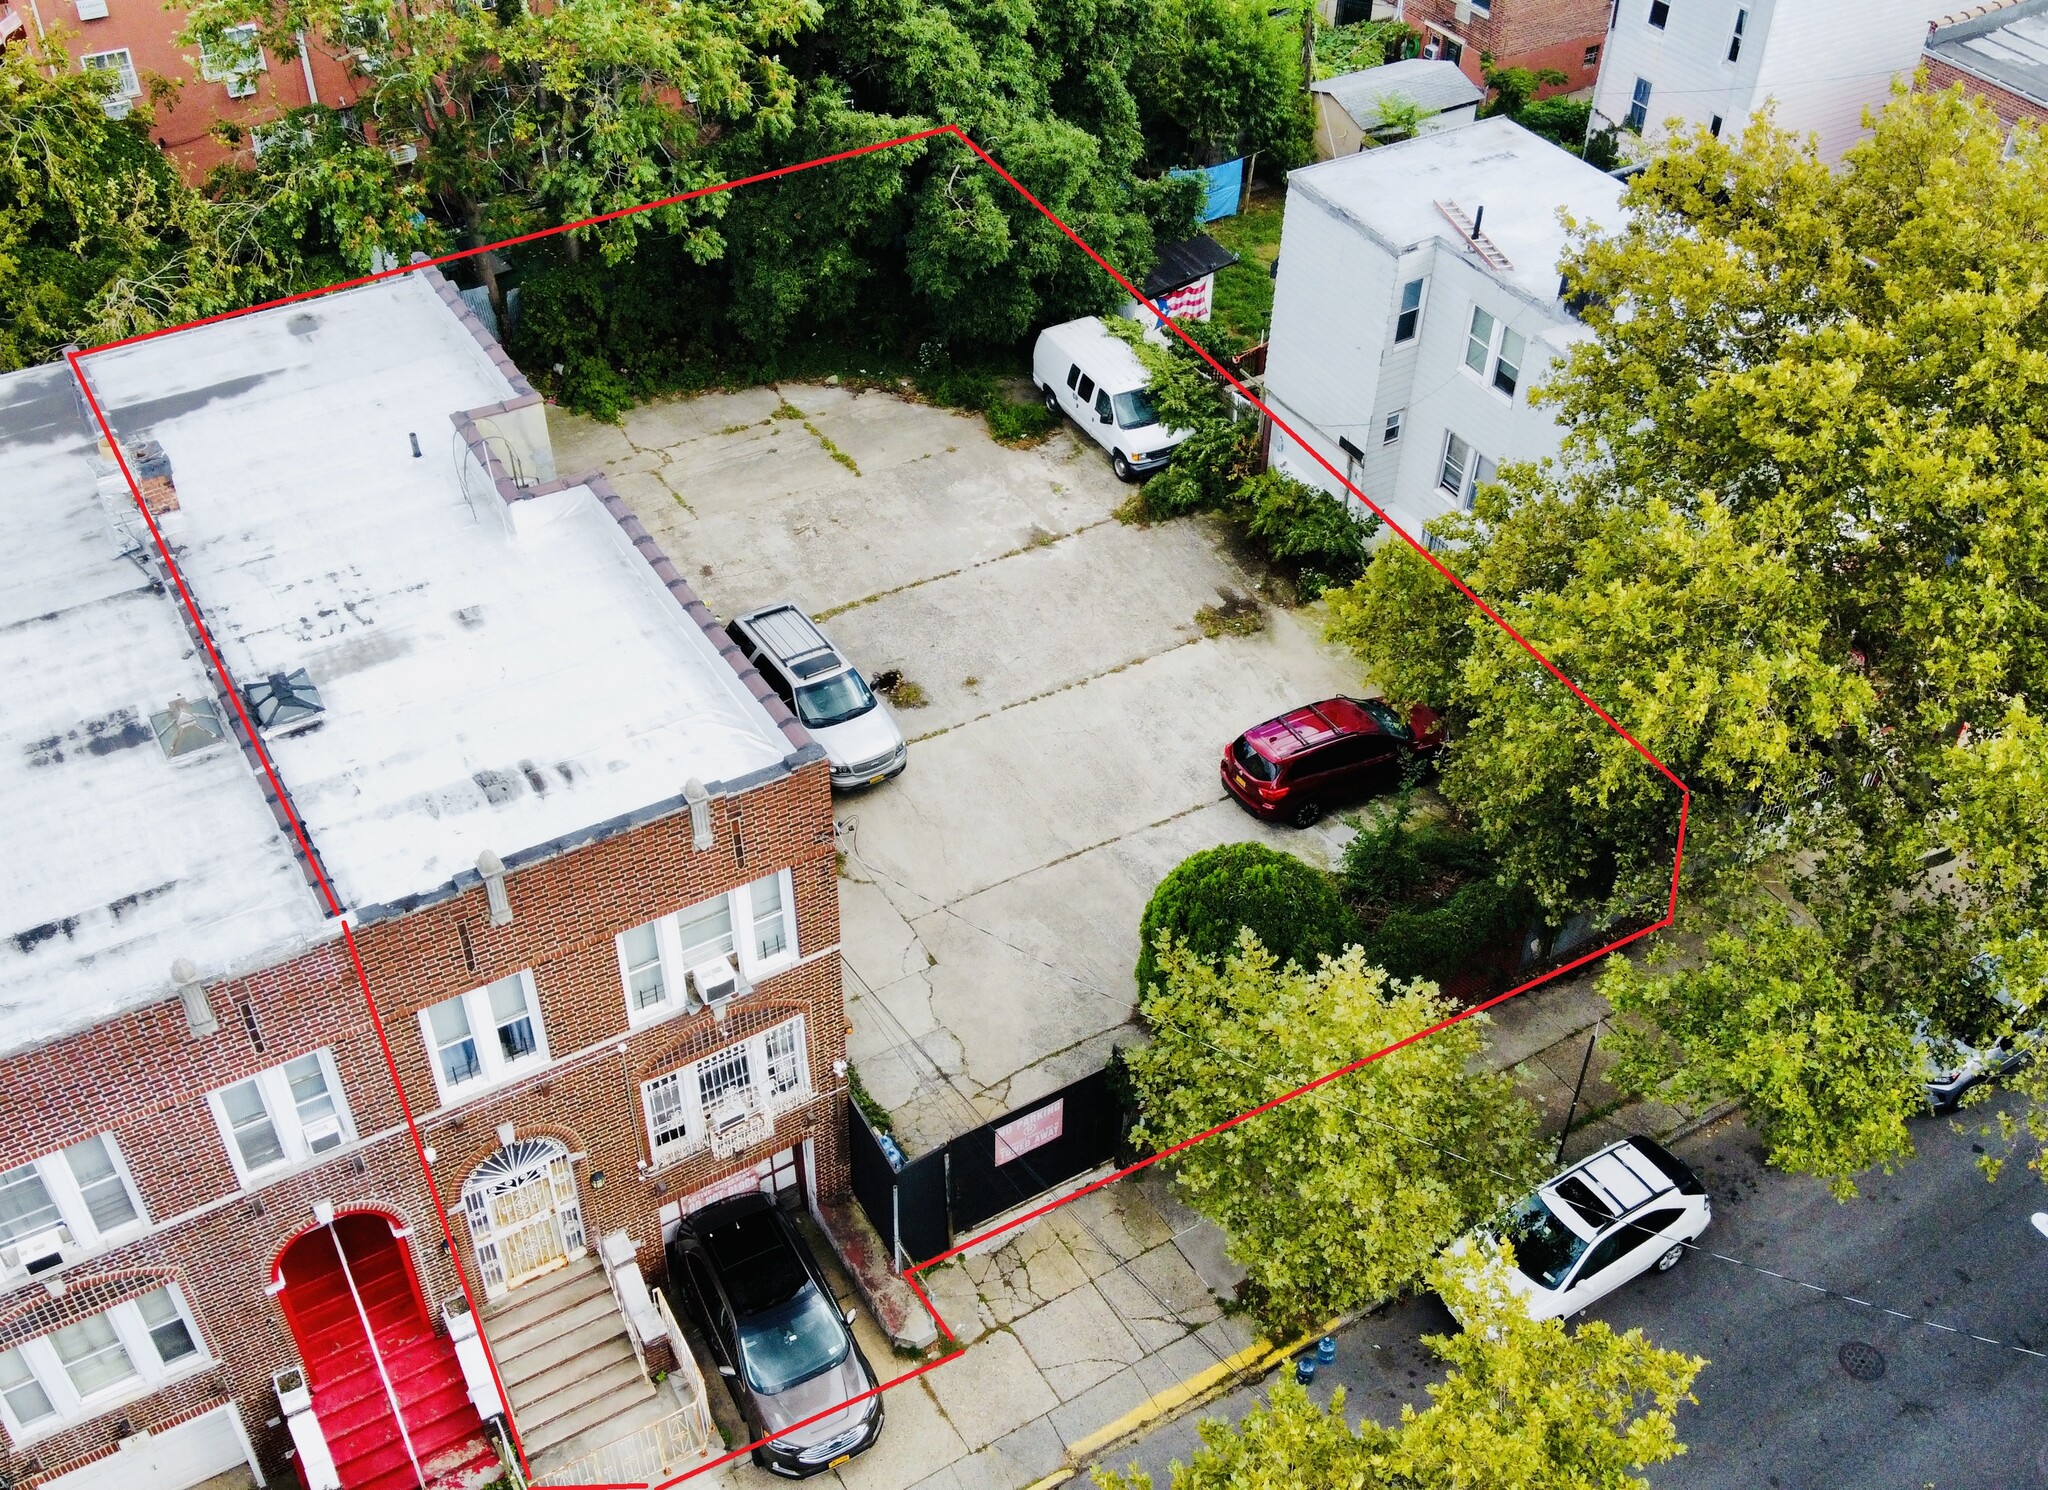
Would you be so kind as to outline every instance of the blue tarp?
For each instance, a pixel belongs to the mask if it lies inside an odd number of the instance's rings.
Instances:
[[[1204,176],[1207,180],[1207,198],[1202,220],[1206,222],[1234,215],[1239,211],[1244,179],[1245,158],[1239,158],[1201,170],[1174,170],[1169,173],[1174,176]]]

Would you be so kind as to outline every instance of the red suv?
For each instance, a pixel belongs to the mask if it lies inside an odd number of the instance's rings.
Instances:
[[[1221,764],[1222,785],[1254,815],[1307,828],[1332,804],[1398,786],[1406,763],[1415,755],[1433,753],[1442,743],[1442,730],[1434,711],[1418,706],[1405,717],[1383,699],[1335,698],[1304,706],[1243,732],[1224,752]]]

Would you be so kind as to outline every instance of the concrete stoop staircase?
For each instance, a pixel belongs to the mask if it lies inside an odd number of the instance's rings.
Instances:
[[[673,1408],[642,1371],[629,1338],[627,1324],[598,1259],[590,1255],[485,1307],[483,1324],[513,1408],[516,1425],[536,1478],[541,1478],[667,1414]]]

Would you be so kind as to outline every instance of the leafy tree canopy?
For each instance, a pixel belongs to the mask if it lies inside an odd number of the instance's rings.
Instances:
[[[1167,874],[1149,899],[1140,927],[1141,950],[1136,972],[1142,1000],[1162,979],[1161,947],[1177,945],[1188,955],[1219,965],[1235,953],[1246,930],[1279,962],[1314,971],[1324,957],[1337,956],[1351,939],[1352,918],[1329,875],[1296,857],[1253,843],[1234,843],[1196,852]]]
[[[1514,1093],[1511,1076],[1471,1069],[1482,1045],[1478,1023],[1466,1019],[1191,1146],[1173,1160],[1177,1188],[1187,1203],[1226,1230],[1231,1254],[1248,1270],[1247,1299],[1270,1326],[1288,1336],[1380,1301],[1413,1282],[1441,1247],[1470,1224],[1527,1191],[1541,1169],[1533,1114]],[[1133,1139],[1152,1149],[1167,1148],[1436,1025],[1455,1011],[1430,983],[1395,985],[1355,947],[1314,971],[1284,967],[1247,932],[1220,968],[1178,945],[1160,954],[1161,979],[1143,1005],[1154,1040],[1125,1058],[1140,1116]]]
[[[1397,1426],[1366,1420],[1352,1427],[1341,1387],[1323,1409],[1292,1381],[1282,1381],[1237,1425],[1207,1420],[1200,1425],[1201,1445],[1190,1463],[1173,1467],[1172,1490],[1295,1490],[1308,1486],[1364,1490],[1647,1490],[1648,1482],[1633,1472],[1682,1455],[1673,1418],[1705,1361],[1654,1346],[1638,1329],[1619,1334],[1598,1320],[1570,1329],[1561,1320],[1531,1321],[1500,1280],[1500,1263],[1467,1276],[1439,1272],[1433,1280],[1472,1325],[1461,1334],[1426,1341],[1448,1368],[1444,1381],[1428,1386],[1428,1407],[1404,1406]],[[1152,1490],[1151,1478],[1133,1468],[1128,1474],[1097,1471],[1098,1490]]]
[[[2011,150],[1990,112],[1954,92],[1898,97],[1837,170],[1762,120],[1737,145],[1699,134],[1676,143],[1628,186],[1626,226],[1580,240],[1565,269],[1592,333],[1539,392],[1566,427],[1563,460],[1542,469],[1510,468],[1442,532],[1467,583],[1693,788],[1684,909],[1691,933],[1686,963],[1612,970],[1608,989],[1641,1038],[1631,1070],[1758,1102],[1780,1162],[1830,1175],[1910,1152],[1912,1031],[1984,1015],[1956,1007],[1973,956],[2041,923],[2040,837],[2003,781],[2038,764],[2048,567],[2048,315],[2048,146],[2023,130]],[[1454,729],[1441,787],[1555,917],[1585,909],[1609,924],[1661,914],[1676,845],[1678,793],[1634,749],[1406,548],[1389,544],[1335,607],[1333,633],[1353,643],[1391,696],[1446,706]],[[2042,983],[2020,947],[2007,974],[2016,999],[2038,1005]],[[1800,913],[1781,918],[1761,896],[1768,883]]]

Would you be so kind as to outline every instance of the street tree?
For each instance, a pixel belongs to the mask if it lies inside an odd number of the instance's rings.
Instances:
[[[1608,234],[1582,233],[1566,262],[1567,289],[1591,331],[1537,391],[1565,427],[1562,458],[1541,468],[1506,467],[1466,514],[1438,525],[1450,565],[1513,627],[1691,787],[1680,942],[1649,966],[1609,972],[1635,1080],[1758,1102],[1776,1162],[1844,1181],[1856,1167],[1909,1155],[1914,1031],[1965,1035],[1991,1014],[1969,969],[1978,952],[2039,922],[2044,876],[2012,873],[1999,836],[2014,807],[1987,763],[2030,754],[2048,663],[2048,315],[2048,148],[1957,92],[1899,95],[1837,169],[1762,118],[1737,143],[1698,133],[1677,141],[1626,188],[1627,222]],[[1447,706],[1453,731],[1441,788],[1558,920],[1582,911],[1611,926],[1662,914],[1678,839],[1678,790],[1561,682],[1402,545],[1388,545],[1334,607],[1333,633],[1353,644],[1390,695]],[[2007,978],[2024,1024],[2042,985],[2020,957]],[[1852,1030],[1861,1058],[1827,1059]]]
[[[1646,1490],[1648,1482],[1634,1472],[1682,1455],[1673,1417],[1706,1362],[1653,1345],[1638,1329],[1620,1333],[1598,1320],[1570,1329],[1561,1320],[1531,1321],[1501,1281],[1502,1258],[1489,1269],[1468,1276],[1440,1273],[1432,1279],[1469,1323],[1461,1334],[1426,1340],[1448,1369],[1444,1381],[1428,1386],[1429,1406],[1404,1405],[1398,1424],[1350,1423],[1342,1387],[1320,1408],[1293,1382],[1282,1381],[1237,1425],[1205,1420],[1199,1427],[1202,1445],[1188,1464],[1173,1467],[1171,1490],[1297,1490],[1305,1485],[1347,1490]],[[1151,1478],[1134,1469],[1127,1473],[1096,1472],[1098,1490],[1152,1490]]]
[[[1172,1147],[1344,1067],[1367,1065],[1193,1144],[1172,1160],[1176,1186],[1188,1204],[1224,1229],[1232,1255],[1247,1271],[1246,1299],[1271,1328],[1290,1335],[1382,1300],[1415,1282],[1435,1252],[1467,1226],[1524,1192],[1540,1169],[1533,1116],[1506,1074],[1472,1069],[1483,1045],[1477,1020],[1463,1020],[1389,1054],[1380,1054],[1449,1018],[1456,1010],[1430,983],[1394,984],[1355,947],[1311,970],[1281,965],[1248,931],[1220,966],[1170,942],[1159,951],[1158,977],[1140,1006],[1153,1040],[1126,1057],[1139,1116],[1135,1140],[1153,1151]]]

